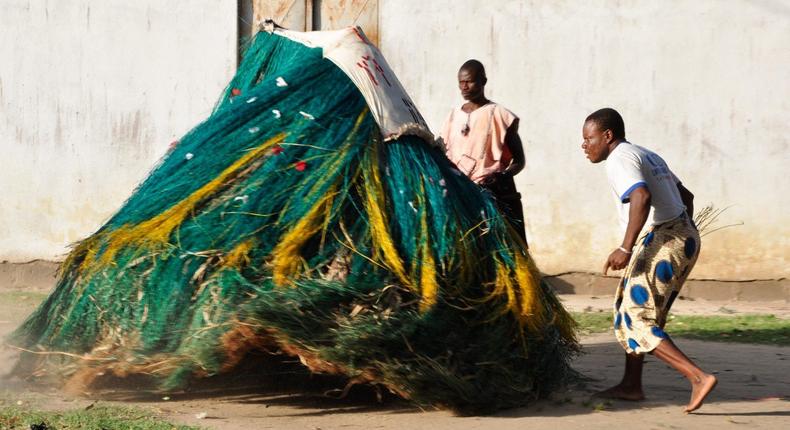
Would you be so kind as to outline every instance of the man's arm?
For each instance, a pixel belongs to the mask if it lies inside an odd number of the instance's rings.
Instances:
[[[515,119],[506,132],[504,143],[508,148],[512,156],[512,160],[510,164],[503,173],[514,176],[520,172],[525,167],[525,157],[522,142],[518,134],[518,128],[519,120]]]
[[[677,187],[680,193],[681,199],[683,203],[686,207],[686,212],[689,218],[689,219],[693,221],[694,214],[694,210],[693,203],[694,195],[686,188],[680,183],[677,183]]]
[[[525,167],[525,158],[522,143],[517,131],[518,129],[518,119],[516,119],[506,131],[504,142],[512,155],[512,159],[509,165],[502,171],[491,174],[484,178],[480,185],[490,186],[509,177],[512,177],[519,173]]]
[[[619,248],[613,251],[609,256],[604,266],[603,272],[605,276],[609,268],[615,270],[619,270],[625,268],[631,256],[631,252],[648,217],[650,209],[651,195],[649,191],[646,187],[642,186],[632,191],[629,196],[630,207],[629,208],[629,219],[624,238],[621,247],[629,252],[625,252]]]

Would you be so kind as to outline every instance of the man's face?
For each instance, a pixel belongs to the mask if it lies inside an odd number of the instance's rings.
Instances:
[[[598,163],[607,159],[609,154],[609,144],[612,139],[612,133],[609,129],[601,131],[599,125],[592,121],[586,121],[582,129],[583,139],[582,148],[587,158],[593,163]]]
[[[480,97],[483,93],[484,84],[476,71],[461,69],[458,73],[458,82],[462,97],[466,100],[473,100]]]

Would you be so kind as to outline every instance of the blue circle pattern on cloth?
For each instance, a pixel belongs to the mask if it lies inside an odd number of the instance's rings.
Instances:
[[[653,326],[651,329],[652,334],[656,336],[657,337],[664,339],[668,337],[667,333],[657,326]]]
[[[671,280],[674,272],[672,266],[670,262],[666,260],[661,260],[656,266],[655,273],[659,280],[664,283],[669,283]]]
[[[684,247],[684,251],[685,255],[687,258],[691,258],[695,253],[697,248],[696,240],[690,237],[686,239]]]
[[[613,324],[615,336],[628,353],[647,353],[654,350],[661,342],[671,337],[658,322],[666,320],[667,313],[700,252],[701,242],[697,231],[682,218],[657,227],[643,236],[639,244],[644,246],[630,262],[618,284],[614,299]]]
[[[630,296],[634,303],[641,306],[645,304],[648,301],[649,295],[648,291],[642,286],[637,284],[630,287]]]

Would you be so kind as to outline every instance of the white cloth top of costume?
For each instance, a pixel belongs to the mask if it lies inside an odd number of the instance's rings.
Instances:
[[[330,31],[300,32],[276,28],[274,33],[311,47],[322,47],[323,56],[339,67],[352,81],[363,95],[372,114],[379,126],[385,141],[395,139],[403,135],[415,135],[422,138],[430,144],[434,144],[434,138],[423,118],[379,50],[370,42],[359,27],[349,27],[340,30]]]
[[[606,161],[606,170],[608,179],[617,203],[621,228],[625,230],[628,223],[630,206],[629,202],[630,194],[639,187],[646,187],[651,195],[651,217],[647,220],[653,225],[657,225],[671,220],[681,215],[686,209],[682,201],[677,185],[680,181],[669,168],[664,160],[657,154],[643,147],[626,142],[620,142],[609,155]]]
[[[518,118],[515,114],[497,103],[491,102],[469,113],[462,111],[462,104],[453,109],[448,116],[442,128],[440,136],[444,142],[447,157],[455,164],[458,169],[473,181],[480,182],[488,175],[505,170],[512,160],[512,155],[505,143],[505,137],[507,130]],[[469,132],[464,135],[465,128]]]

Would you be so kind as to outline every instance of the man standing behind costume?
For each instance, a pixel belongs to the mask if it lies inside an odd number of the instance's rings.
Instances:
[[[485,98],[484,89],[487,82],[484,66],[478,60],[468,60],[461,67],[458,73],[458,85],[465,103],[451,111],[441,131],[447,155],[457,168],[472,180],[490,191],[494,196],[499,209],[511,222],[513,226],[526,243],[526,237],[521,197],[516,189],[513,177],[524,168],[524,156],[522,144],[517,132],[519,119],[510,110]]]
[[[625,271],[616,291],[614,309],[614,330],[618,340],[626,350],[625,374],[619,384],[597,395],[634,401],[644,399],[642,388],[642,368],[645,353],[651,353],[683,374],[691,382],[692,394],[685,413],[698,409],[717,382],[716,377],[701,370],[677,347],[663,330],[669,309],[696,262],[701,244],[699,234],[692,220],[693,210],[693,196],[670,170],[664,160],[654,152],[626,141],[623,119],[614,109],[604,108],[590,114],[584,122],[582,148],[590,162],[597,163],[606,160],[607,177],[617,202],[621,224],[625,231],[622,244],[610,254],[603,268],[604,275],[610,269]],[[652,225],[637,246],[637,238],[653,208]]]

